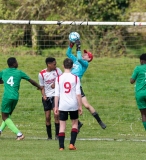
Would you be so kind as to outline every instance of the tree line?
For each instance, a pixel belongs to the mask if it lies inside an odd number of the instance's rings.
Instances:
[[[0,19],[7,20],[41,20],[45,21],[57,20],[64,21],[68,20],[75,21],[128,21],[131,13],[132,12],[145,11],[145,5],[140,5],[141,3],[145,4],[146,0],[83,0],[27,0],[0,0]],[[77,26],[73,27],[65,25],[60,27],[59,26],[43,25],[1,25],[0,28],[1,35],[0,42],[2,43],[5,41],[9,42],[9,45],[17,47],[20,46],[24,46],[32,48],[38,50],[43,49],[50,48],[56,45],[58,46],[62,46],[66,44],[66,36],[71,30],[76,29],[81,35],[85,45],[96,50],[102,50],[103,54],[109,54],[113,51],[113,54],[117,54],[117,50],[120,55],[124,55],[126,51],[125,46],[125,42],[128,43],[128,40],[121,35],[124,34],[128,34],[124,27],[110,26],[87,26]],[[111,44],[110,50],[105,47]],[[90,32],[87,36],[87,33],[90,29]],[[88,41],[87,37],[88,35]]]

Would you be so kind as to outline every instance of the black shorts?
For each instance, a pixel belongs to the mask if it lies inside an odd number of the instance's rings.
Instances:
[[[83,97],[85,97],[85,95],[81,86],[80,85],[81,95]]]
[[[47,100],[44,100],[42,97],[43,108],[44,106],[44,111],[52,110],[54,107],[54,97],[47,97]]]
[[[68,120],[68,113],[70,115],[70,119],[73,120],[78,119],[78,110],[74,111],[59,111],[59,120],[65,121]]]

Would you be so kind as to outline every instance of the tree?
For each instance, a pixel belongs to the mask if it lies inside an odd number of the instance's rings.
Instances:
[[[130,2],[130,0],[79,0],[54,0],[22,0],[24,1],[16,0],[0,0],[0,16],[4,19],[31,20],[55,20],[62,21],[66,20],[77,21],[122,21],[127,19],[126,12]],[[103,45],[103,40],[105,39],[110,42],[112,38],[110,32],[110,31],[114,30],[116,35],[116,31],[122,30],[117,27],[99,26],[92,27],[88,26],[67,26],[37,25],[26,25],[22,26],[17,26],[17,30],[14,26],[9,36],[9,38],[13,45],[24,45],[29,47],[33,47],[34,49],[38,50],[51,47],[55,45],[62,45],[66,44],[67,36],[71,31],[75,30],[79,32],[83,40],[83,44],[94,50],[98,49],[99,44]],[[91,34],[87,37],[91,38],[91,42],[87,41],[86,34],[87,29],[90,29]],[[119,46],[121,46],[120,42],[123,42],[119,38]],[[113,40],[113,43],[117,42],[117,40]],[[22,43],[18,43],[21,39]]]

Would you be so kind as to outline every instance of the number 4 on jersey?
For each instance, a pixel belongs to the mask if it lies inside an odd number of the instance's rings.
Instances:
[[[7,81],[7,85],[8,84],[11,86],[15,85],[14,84],[13,77],[12,75]]]

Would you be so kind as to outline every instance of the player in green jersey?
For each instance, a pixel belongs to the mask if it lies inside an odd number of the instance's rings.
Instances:
[[[19,98],[19,90],[21,79],[24,79],[28,81],[34,86],[41,90],[42,89],[40,85],[33,80],[26,74],[22,71],[17,69],[18,65],[17,61],[15,57],[10,57],[9,59],[8,57],[7,63],[9,68],[5,69],[0,72],[0,82],[3,82],[4,84],[4,91],[1,105],[2,119],[3,121],[0,128],[0,134],[4,129],[7,125],[9,129],[17,135],[17,136],[16,140],[20,140],[24,139],[24,135],[20,132],[11,119],[10,115],[11,115],[14,110]]]
[[[141,65],[135,67],[135,68],[131,77],[130,82],[132,85],[136,80],[135,92],[135,96],[138,108],[140,111],[142,119],[142,122],[145,129],[146,131],[146,53],[145,53],[140,56],[140,63]]]

